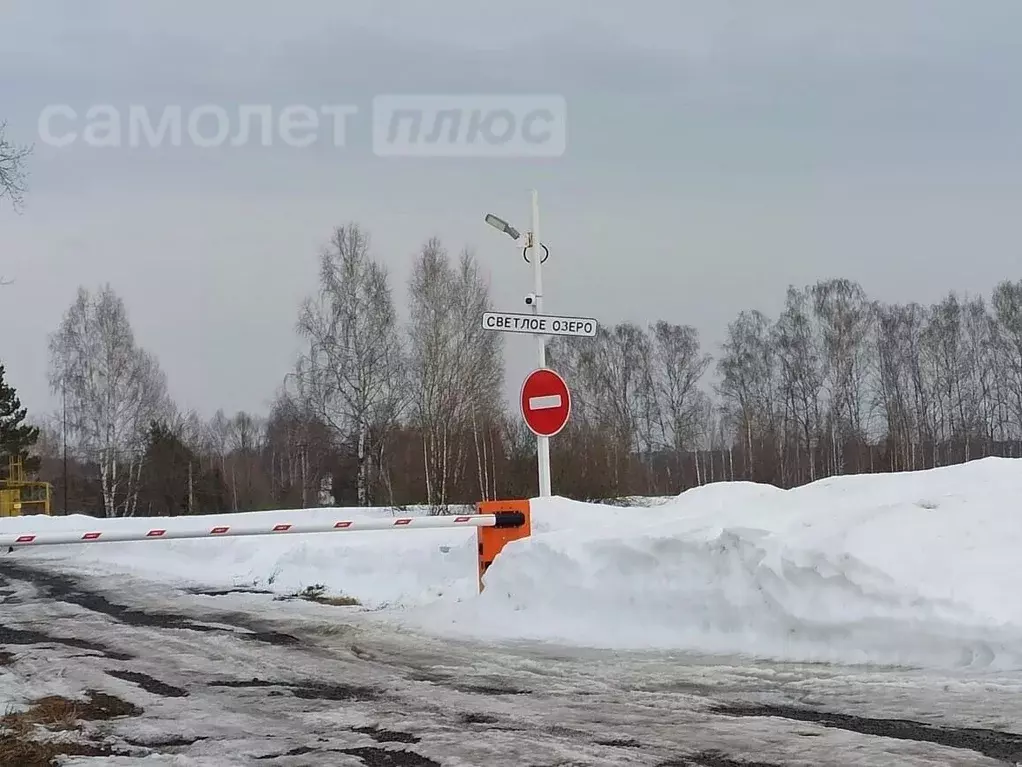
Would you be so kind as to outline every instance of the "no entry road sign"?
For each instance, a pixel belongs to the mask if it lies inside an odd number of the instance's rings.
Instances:
[[[567,423],[571,409],[571,399],[567,385],[563,378],[553,370],[546,368],[540,368],[531,372],[524,381],[521,392],[521,410],[526,424],[533,433],[542,437],[552,437],[561,431]]]
[[[482,315],[482,327],[487,330],[547,335],[595,337],[598,329],[598,321],[592,318],[543,315],[521,313],[487,312]]]

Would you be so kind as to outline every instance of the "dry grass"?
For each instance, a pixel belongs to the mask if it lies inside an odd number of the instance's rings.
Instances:
[[[9,712],[0,719],[0,765],[17,765],[21,767],[51,767],[59,756],[109,756],[113,753],[109,748],[66,739],[46,741],[39,738],[46,733],[60,733],[81,732],[83,722],[106,720],[122,716],[136,716],[142,713],[141,709],[123,700],[101,692],[89,691],[87,701],[76,701],[60,696],[48,696],[35,701],[28,710],[21,712]]]
[[[78,756],[99,757],[112,755],[110,750],[84,744],[66,743],[41,743],[26,737],[4,736],[0,738],[0,764],[21,767],[51,767],[56,764],[59,756]]]
[[[39,725],[52,732],[72,731],[79,728],[78,706],[85,704],[59,696],[48,696],[34,702],[32,706],[27,711],[16,713],[7,713],[0,722],[9,729],[16,731],[25,731],[30,730]]]
[[[291,596],[277,599],[292,599],[296,598],[321,604],[336,606],[357,606],[362,605],[357,598],[345,595],[336,595],[332,596],[325,594],[326,588],[323,584],[315,584],[317,585],[307,587],[302,591]]]
[[[317,603],[335,606],[357,606],[361,605],[360,601],[356,598],[344,595],[334,596],[314,595],[316,596],[308,596],[303,598]]]
[[[303,591],[298,594],[299,597],[308,601],[335,606],[357,606],[361,604],[356,598],[344,595],[329,596],[325,594],[326,587],[318,583],[317,585],[308,587]]]

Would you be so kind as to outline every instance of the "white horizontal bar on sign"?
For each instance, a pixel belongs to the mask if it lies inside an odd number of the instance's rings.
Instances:
[[[549,395],[532,397],[528,400],[529,410],[536,410],[551,409],[561,407],[562,403],[562,399],[560,395],[555,394]]]
[[[595,337],[599,326],[597,320],[590,318],[498,312],[487,312],[482,315],[482,326],[485,330],[548,335]]]
[[[151,528],[147,529],[125,529],[117,524],[108,524],[105,529],[11,534],[0,536],[0,548],[28,546],[78,544],[102,542],[126,542],[154,540],[214,538],[249,536],[405,529],[430,529],[464,527],[492,527],[497,525],[497,517],[493,514],[455,516],[451,515],[376,519],[342,520],[323,522],[285,522],[255,525],[249,524],[184,527],[176,529]]]

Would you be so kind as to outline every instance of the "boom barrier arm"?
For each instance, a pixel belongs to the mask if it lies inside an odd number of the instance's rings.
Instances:
[[[175,540],[339,532],[422,529],[477,528],[480,591],[482,587],[482,575],[507,542],[531,535],[530,507],[528,500],[477,503],[478,514],[411,517],[379,519],[340,520],[329,522],[284,522],[272,524],[246,524],[172,528],[160,528],[125,530],[118,523],[99,530],[36,532],[0,535],[0,550],[40,546],[161,540]]]
[[[269,535],[321,533],[351,531],[422,529],[438,529],[460,527],[499,527],[520,526],[524,521],[512,511],[496,514],[483,514],[456,516],[410,517],[391,519],[369,519],[311,523],[303,522],[256,525],[247,524],[195,527],[184,527],[177,529],[124,530],[113,526],[107,529],[88,531],[67,531],[19,534],[0,536],[0,546],[11,546],[15,547],[109,542],[126,542],[152,540],[192,539]]]

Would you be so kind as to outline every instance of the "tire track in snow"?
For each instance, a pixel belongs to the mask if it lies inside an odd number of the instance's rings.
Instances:
[[[825,727],[840,729],[873,736],[933,743],[953,748],[973,751],[1012,765],[1022,762],[1022,734],[987,729],[945,727],[907,720],[869,718],[779,705],[726,705],[711,708],[715,713],[738,717],[774,717],[797,721],[819,724]]]

